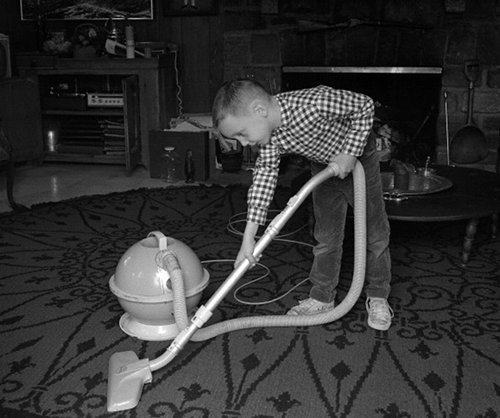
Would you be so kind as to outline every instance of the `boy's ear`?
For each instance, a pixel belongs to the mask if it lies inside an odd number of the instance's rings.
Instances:
[[[257,99],[251,103],[251,109],[256,115],[266,117],[268,113],[268,109],[267,105],[264,101]]]

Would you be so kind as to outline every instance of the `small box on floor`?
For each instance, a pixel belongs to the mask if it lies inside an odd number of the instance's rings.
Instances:
[[[183,168],[186,155],[189,149],[192,151],[192,160],[194,168],[194,175],[193,177],[195,181],[204,181],[208,179],[210,173],[209,166],[209,131],[189,132],[166,130],[150,130],[149,144],[150,160],[149,169],[151,178],[161,178],[161,173],[162,157],[165,152],[164,148],[168,146],[173,146],[182,160]]]

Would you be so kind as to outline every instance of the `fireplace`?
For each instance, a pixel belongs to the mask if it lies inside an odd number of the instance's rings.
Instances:
[[[436,127],[439,111],[442,67],[363,67],[343,66],[339,67],[323,66],[284,66],[282,70],[282,91],[287,91],[311,87],[322,84],[336,88],[349,90],[365,94],[373,98],[376,104],[376,128],[387,127],[390,133],[392,146],[391,157],[410,163],[421,166],[429,156],[434,160],[437,143]]]

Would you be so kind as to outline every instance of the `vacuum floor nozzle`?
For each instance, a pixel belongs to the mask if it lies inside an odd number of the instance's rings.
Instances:
[[[144,359],[140,360],[134,352],[130,351],[116,353],[112,355],[109,361],[107,404],[107,411],[112,412],[126,410],[133,408],[138,404],[141,396],[144,384],[152,382],[152,374],[149,365],[149,359]]]

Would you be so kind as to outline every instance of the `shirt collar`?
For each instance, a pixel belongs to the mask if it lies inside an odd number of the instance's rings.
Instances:
[[[270,143],[277,145],[279,144],[278,138],[281,132],[285,131],[290,120],[290,116],[291,112],[289,108],[287,108],[283,95],[278,94],[274,96],[277,101],[279,108],[281,119],[281,125],[273,131]]]
[[[285,99],[282,94],[278,94],[274,96],[277,101],[280,109],[281,119],[281,124],[280,128],[285,126],[288,125],[290,118],[290,113],[291,113],[290,109],[286,106]]]

